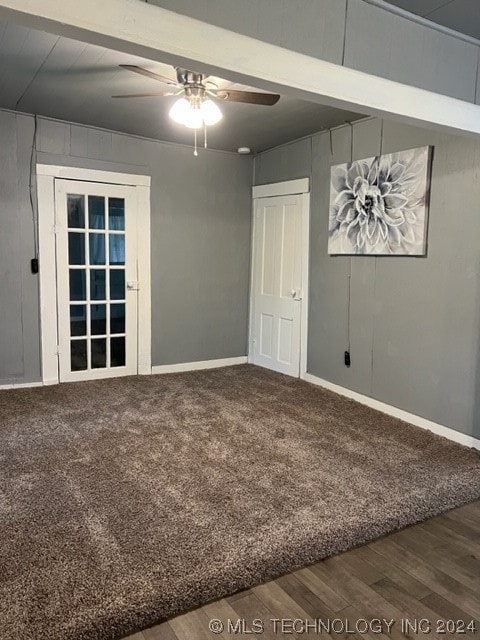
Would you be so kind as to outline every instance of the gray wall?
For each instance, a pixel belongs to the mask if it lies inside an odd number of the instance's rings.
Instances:
[[[255,160],[255,183],[259,184],[308,176],[312,178],[311,194],[310,293],[308,371],[319,377],[460,431],[480,437],[480,218],[480,144],[478,140],[445,135],[376,119],[370,119],[332,131],[331,138],[328,132],[261,154]],[[434,146],[427,258],[356,257],[327,256],[327,242],[330,165],[349,161],[353,144],[353,158],[369,157],[382,151],[387,153],[429,144]],[[351,268],[351,368],[344,367],[343,356],[347,343],[348,277]]]
[[[216,151],[201,152],[199,158],[193,158],[193,149],[80,126],[40,119],[37,140],[37,162],[151,175],[152,291],[152,364],[157,365],[246,355],[247,345],[252,159]],[[38,290],[38,276],[30,274],[30,259],[33,255],[33,230],[28,183],[33,134],[33,117],[0,110],[0,384],[34,381],[40,378]]]
[[[480,91],[475,97],[475,90],[480,48],[458,37],[442,33],[436,28],[419,24],[361,0],[146,0],[152,4],[261,40],[338,64],[407,84],[472,102],[480,103]]]

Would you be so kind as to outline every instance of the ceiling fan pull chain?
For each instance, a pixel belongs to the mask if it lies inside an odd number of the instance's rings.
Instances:
[[[207,149],[207,126],[205,122],[204,123],[204,148]]]
[[[194,156],[198,156],[197,145],[197,129],[194,129]]]

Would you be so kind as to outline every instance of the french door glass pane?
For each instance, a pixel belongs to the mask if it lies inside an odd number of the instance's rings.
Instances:
[[[104,335],[107,333],[106,328],[106,304],[92,304],[91,307],[91,331],[92,335]]]
[[[87,332],[86,311],[86,305],[70,305],[70,318],[71,336],[85,336]]]
[[[109,234],[109,261],[111,265],[125,265],[125,236],[122,234]]]
[[[90,264],[95,265],[105,265],[105,234],[93,233],[89,233],[90,259]]]
[[[68,194],[67,199],[67,203],[68,225],[69,228],[85,228],[85,209],[84,196],[80,195]]]
[[[115,300],[121,300],[125,299],[125,271],[121,269],[110,270],[110,299]]]
[[[109,230],[125,230],[125,202],[123,198],[109,198]]]
[[[106,338],[102,338],[100,339],[92,339],[91,344],[91,364],[92,368],[106,368]]]
[[[68,232],[69,262],[70,265],[85,265],[85,233],[80,233]]]
[[[71,370],[76,371],[87,370],[87,340],[72,340],[70,344],[71,344]]]
[[[106,187],[104,196],[99,185],[76,184],[72,189],[80,191],[85,187],[85,194],[66,192],[67,224],[61,241],[63,245],[61,255],[67,252],[68,264],[61,267],[68,269],[69,285],[67,314],[66,337],[69,343],[67,350],[67,366],[70,358],[70,372],[89,372],[126,367],[126,332],[130,325],[127,321],[127,251],[131,250],[126,237],[126,197],[110,197],[110,194],[123,194],[116,188]],[[82,373],[78,378],[86,378],[89,374]]]
[[[83,269],[70,269],[69,274],[70,296],[70,301],[82,301],[86,300],[86,271]]]
[[[121,333],[125,333],[125,304],[111,304],[110,309],[110,333],[113,334]]]
[[[100,196],[88,196],[89,220],[89,225],[90,229],[105,229],[105,201],[104,197]]]
[[[90,269],[90,300],[106,300],[106,273],[105,269]]]
[[[125,366],[125,337],[115,337],[111,339],[111,367]]]

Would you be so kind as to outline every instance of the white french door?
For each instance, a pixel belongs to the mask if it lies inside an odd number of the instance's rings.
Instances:
[[[137,258],[136,187],[72,180],[55,179],[55,216],[59,373],[59,382],[137,374],[137,295],[138,291]]]
[[[282,196],[258,198],[254,202],[254,221],[252,291],[251,338],[251,362],[296,377],[300,376],[301,337],[304,277],[303,276],[303,263],[304,205],[305,200],[303,195],[288,195]]]

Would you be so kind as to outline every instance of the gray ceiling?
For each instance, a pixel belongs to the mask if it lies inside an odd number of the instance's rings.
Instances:
[[[137,64],[175,79],[174,68],[99,47],[15,25],[0,23],[0,107],[32,113],[178,143],[192,144],[193,132],[173,123],[168,116],[168,111],[175,97],[155,97],[124,100],[115,100],[110,97],[116,94],[161,91],[164,86],[148,78],[120,69],[118,64]],[[249,146],[255,151],[260,151],[317,131],[359,118],[359,115],[304,101],[282,96],[278,104],[273,107],[227,103],[220,104],[225,119],[219,124],[209,128],[209,146],[216,149],[235,150],[240,146]],[[220,87],[241,87],[223,80],[218,80]]]
[[[192,144],[193,132],[173,123],[168,117],[168,111],[175,97],[161,97],[115,100],[110,97],[115,94],[157,91],[163,87],[154,81],[120,69],[118,64],[137,64],[172,78],[176,75],[171,67],[84,43],[11,24],[0,24],[0,107],[22,111],[183,144]],[[209,127],[209,147],[233,151],[240,146],[249,146],[254,151],[261,151],[317,131],[357,119],[360,115],[305,101],[282,96],[278,104],[272,107],[226,103],[220,104],[225,119],[214,127]],[[480,39],[480,0],[388,0],[391,4],[448,27]],[[218,80],[220,87],[241,87],[224,80]]]
[[[480,0],[388,0],[389,4],[395,5],[401,8],[428,19],[432,21],[460,32],[474,37],[480,39]]]

